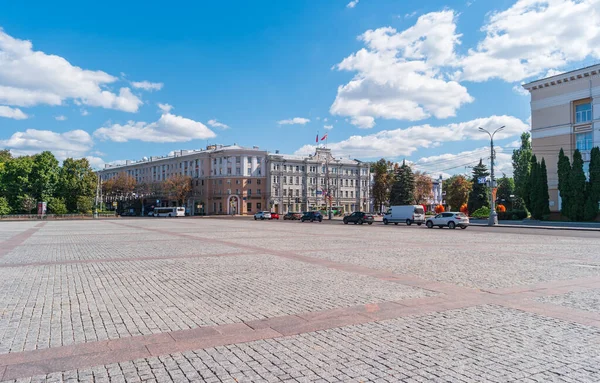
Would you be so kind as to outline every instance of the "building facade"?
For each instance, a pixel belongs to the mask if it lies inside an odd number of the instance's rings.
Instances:
[[[540,161],[543,156],[547,165],[550,200],[550,210],[555,213],[561,210],[561,201],[558,189],[557,163],[560,149],[572,160],[572,156],[575,150],[579,149],[584,160],[584,170],[589,178],[589,168],[590,152],[593,146],[600,146],[600,64],[541,79],[522,86],[531,93],[531,132],[533,152]]]
[[[315,154],[306,157],[280,154],[269,154],[257,147],[245,148],[235,145],[231,146],[213,145],[201,150],[177,151],[168,156],[145,158],[139,161],[130,161],[117,165],[105,165],[105,169],[99,171],[100,179],[105,182],[123,173],[135,179],[136,184],[159,186],[176,175],[190,176],[192,185],[191,191],[185,204],[187,212],[192,215],[207,214],[250,215],[262,210],[269,210],[281,213],[315,210],[325,210],[329,206],[339,211],[348,212],[357,210],[370,211],[370,179],[369,165],[360,161],[335,158],[329,149],[318,148]],[[158,206],[174,206],[178,203],[160,191],[160,187],[137,189],[135,197],[142,200],[142,210]]]
[[[269,207],[277,213],[297,212],[315,210],[326,210],[330,207],[336,212],[371,211],[369,164],[356,160],[337,158],[333,156],[330,149],[322,148],[317,148],[314,154],[307,156],[298,156],[275,153],[267,155],[268,183],[269,193],[268,197]]]
[[[103,182],[116,177],[120,173],[124,173],[134,178],[137,184],[161,184],[177,174],[191,177],[192,186],[189,198],[185,203],[188,213],[192,215],[203,214],[253,214],[264,209],[266,205],[266,175],[265,162],[267,153],[257,147],[245,148],[235,145],[230,146],[212,145],[202,150],[176,151],[170,156],[145,158],[140,161],[128,161],[124,164],[116,165],[106,165],[104,169],[98,172]],[[145,200],[142,206],[174,206],[177,202],[159,192],[140,192],[135,196]]]

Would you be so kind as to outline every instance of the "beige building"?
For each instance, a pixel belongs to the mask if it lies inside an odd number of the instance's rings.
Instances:
[[[115,177],[120,173],[124,173],[134,178],[138,184],[153,184],[162,182],[178,174],[192,177],[192,191],[186,204],[186,209],[190,215],[205,214],[253,214],[266,208],[266,175],[265,162],[267,153],[257,147],[247,148],[236,146],[211,145],[201,150],[185,150],[177,151],[167,156],[145,158],[139,161],[128,161],[124,164],[114,165],[105,165],[105,169],[98,172],[103,182]],[[142,199],[145,207],[154,206],[174,206],[175,201],[169,200],[167,196],[149,193],[136,196]]]
[[[584,170],[589,177],[589,168],[590,152],[593,146],[600,146],[600,64],[541,79],[522,86],[531,93],[531,124],[532,148],[538,159],[545,158],[548,171],[548,177],[550,200],[550,210],[554,212],[560,211],[561,202],[558,190],[557,161],[560,148],[572,159],[573,152],[577,149],[581,151],[584,161]]]

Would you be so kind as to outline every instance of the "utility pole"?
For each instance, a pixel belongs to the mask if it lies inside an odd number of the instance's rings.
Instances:
[[[100,189],[100,174],[97,173],[97,183],[96,187],[95,206],[93,218],[96,219],[98,218],[98,208]]]
[[[490,145],[491,151],[491,155],[490,192],[490,214],[488,222],[488,226],[493,226],[498,224],[497,213],[495,209],[495,202],[493,197],[494,193],[493,191],[495,186],[494,165],[494,161],[495,157],[494,148],[493,138],[496,133],[504,129],[506,126],[502,126],[491,133],[487,130],[480,127],[478,130],[487,133],[490,137],[491,142]]]

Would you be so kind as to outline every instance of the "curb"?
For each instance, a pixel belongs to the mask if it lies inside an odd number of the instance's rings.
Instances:
[[[511,225],[499,224],[492,227],[501,228],[520,228],[544,230],[564,230],[579,231],[600,232],[599,228],[574,227],[556,226],[545,226],[523,225]],[[490,226],[486,224],[476,223],[470,223],[470,226],[488,227]]]

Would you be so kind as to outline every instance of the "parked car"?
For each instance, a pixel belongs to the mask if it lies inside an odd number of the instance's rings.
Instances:
[[[259,220],[271,219],[271,213],[266,211],[263,211],[259,212],[254,215],[254,219],[256,220],[261,219]]]
[[[136,216],[135,212],[133,211],[124,211],[119,215],[123,217],[128,216]]]
[[[285,220],[299,220],[301,219],[303,215],[302,213],[293,212],[289,212],[285,214],[283,218]]]
[[[280,217],[278,213],[274,212],[272,212],[270,213],[271,217],[270,219],[275,219],[279,220]]]
[[[372,214],[361,212],[353,212],[352,214],[343,218],[344,225],[345,224],[352,223],[361,225],[365,223],[372,225],[374,221],[374,217]]]
[[[383,223],[386,225],[393,222],[396,226],[399,223],[406,223],[409,227],[413,222],[420,226],[421,224],[425,222],[425,215],[424,208],[420,205],[401,205],[397,206],[390,206],[383,219]]]
[[[322,214],[320,212],[316,211],[312,211],[310,212],[306,212],[302,215],[301,219],[301,223],[302,222],[308,221],[313,222],[315,221],[322,222],[323,218]]]
[[[451,229],[456,229],[454,228],[459,227],[462,229],[466,229],[469,225],[469,219],[464,213],[458,212],[444,212],[446,213],[441,213],[431,218],[428,218],[425,225],[429,228],[433,228],[435,225],[441,228],[446,226]]]

